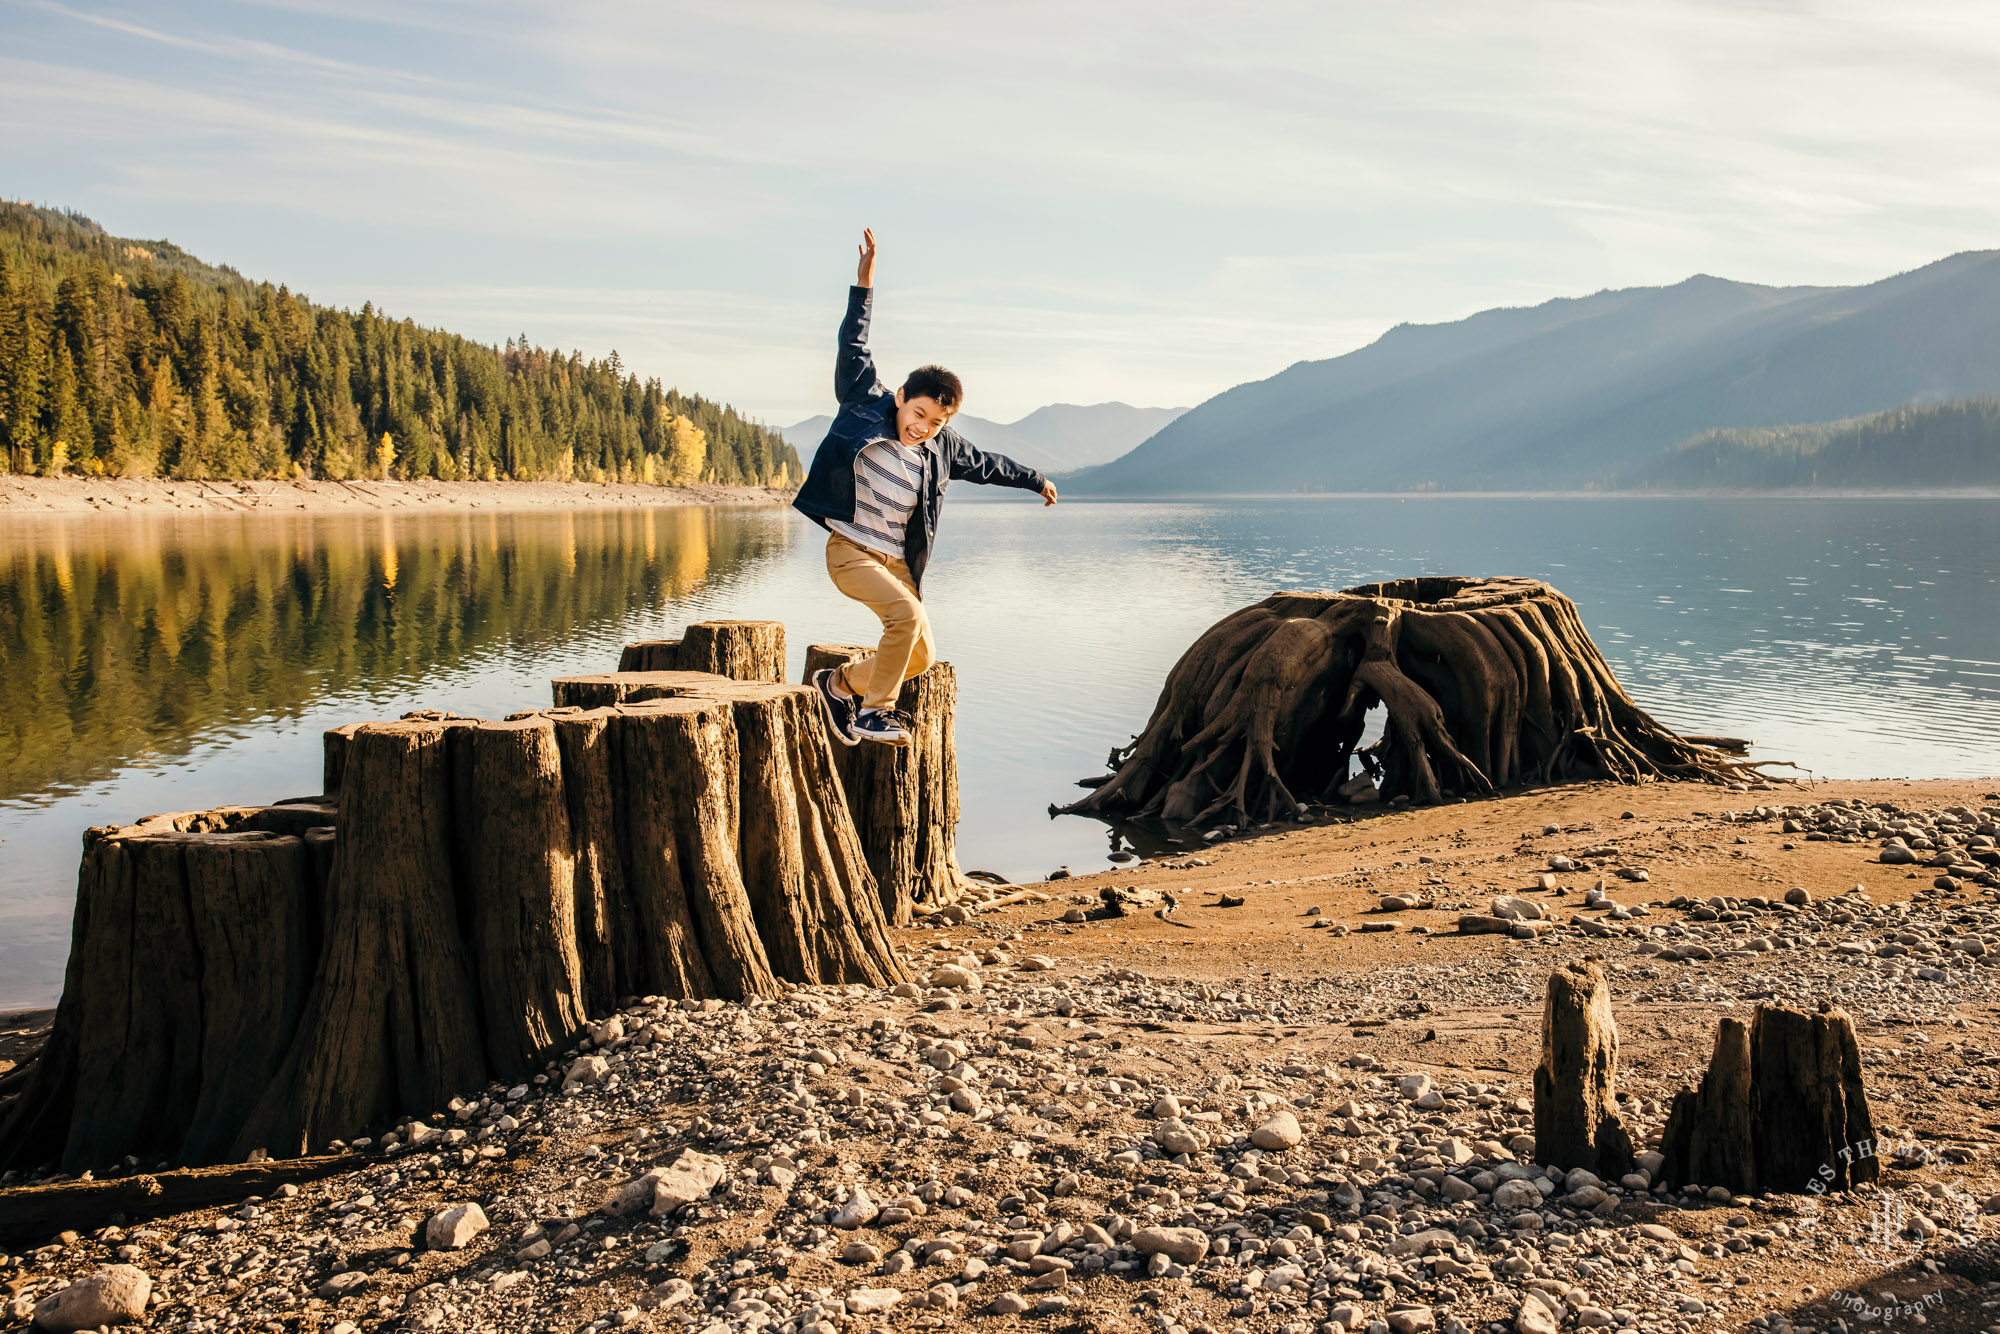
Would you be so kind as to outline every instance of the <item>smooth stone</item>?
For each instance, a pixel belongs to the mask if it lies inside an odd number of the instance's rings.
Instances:
[[[489,1222],[480,1205],[475,1202],[467,1202],[450,1207],[432,1216],[426,1224],[425,1235],[427,1247],[432,1250],[454,1250],[463,1248],[476,1236],[488,1228]]]
[[[1285,1150],[1296,1146],[1303,1140],[1303,1132],[1295,1115],[1287,1110],[1280,1110],[1252,1133],[1251,1139],[1254,1145],[1265,1150]]]
[[[144,1318],[153,1287],[152,1278],[137,1266],[115,1263],[79,1279],[38,1302],[34,1308],[35,1327],[56,1334],[73,1334],[77,1331],[127,1323]]]

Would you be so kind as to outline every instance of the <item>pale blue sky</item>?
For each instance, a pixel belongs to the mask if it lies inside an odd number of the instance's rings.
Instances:
[[[343,305],[372,298],[392,312],[495,341],[514,331],[626,363],[783,424],[829,407],[831,341],[863,224],[883,240],[876,347],[886,375],[938,359],[967,378],[969,411],[1006,421],[1048,401],[1191,404],[1238,382],[1364,344],[1392,324],[1706,273],[1769,283],[1855,283],[2000,239],[2000,3],[1956,3],[1183,3],[1179,0],[945,3],[378,3],[112,4],[0,1],[0,195],[79,208],[119,234],[169,237],[196,253]]]

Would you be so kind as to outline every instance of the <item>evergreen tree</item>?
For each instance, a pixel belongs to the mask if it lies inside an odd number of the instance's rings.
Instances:
[[[701,480],[745,484],[788,484],[801,476],[797,455],[779,436],[723,405],[635,376],[615,351],[599,361],[534,347],[524,334],[496,348],[385,316],[369,302],[355,313],[315,305],[281,285],[253,284],[231,269],[204,264],[168,242],[115,239],[80,215],[0,202],[0,471],[72,468],[139,476],[262,477],[556,478]]]

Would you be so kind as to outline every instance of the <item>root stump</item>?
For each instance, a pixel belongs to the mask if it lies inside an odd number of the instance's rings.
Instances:
[[[1156,817],[1174,825],[1224,820],[1247,824],[1298,816],[1303,801],[1384,800],[1429,803],[1525,783],[1606,778],[1633,784],[1668,777],[1723,783],[1764,779],[1760,767],[1725,754],[1743,743],[1678,736],[1645,713],[1619,685],[1570,600],[1544,582],[1523,578],[1425,577],[1365,585],[1334,593],[1279,593],[1227,617],[1205,632],[1174,666],[1144,731],[1109,757],[1110,774],[1065,812],[1121,817]],[[1387,711],[1382,741],[1358,752],[1367,714],[1379,704]],[[1374,781],[1348,798],[1340,794],[1356,757]]]

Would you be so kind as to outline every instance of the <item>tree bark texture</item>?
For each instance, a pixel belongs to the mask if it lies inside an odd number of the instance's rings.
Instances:
[[[1542,1054],[1534,1074],[1535,1153],[1538,1161],[1565,1169],[1584,1168],[1607,1180],[1614,1180],[1633,1169],[1633,1146],[1616,1110],[1618,1040],[1605,973],[1597,960],[1563,963],[1551,971],[1545,1001]]]
[[[466,724],[419,720],[362,725],[349,738],[328,904],[326,939],[306,1013],[281,1067],[239,1133],[232,1156],[241,1159],[255,1148],[288,1158],[407,1110],[426,1112],[485,1082],[487,1071],[477,990],[452,867],[449,736]]]
[[[628,644],[620,657],[619,672],[692,671],[724,676],[741,681],[780,683],[784,680],[785,639],[781,621],[709,621],[690,625],[680,640],[651,641]]]
[[[1711,1064],[1699,1091],[1684,1090],[1674,1099],[1663,1140],[1662,1179],[1672,1185],[1722,1186],[1736,1193],[1845,1190],[1877,1179],[1879,1169],[1872,1116],[1862,1082],[1857,1042],[1850,1015],[1830,1007],[1816,1014],[1784,1006],[1760,1005],[1747,1029],[1739,1020],[1723,1019]]]
[[[181,832],[170,827],[182,815],[120,830],[94,830],[83,855],[64,994],[48,1044],[37,1058],[19,1095],[0,1114],[0,1162],[20,1166],[52,1161],[72,1172],[128,1154],[194,1161],[222,1154],[280,1062],[301,1015],[320,941],[321,884],[303,839],[256,830]]]
[[[429,1118],[453,1096],[536,1072],[584,1026],[631,995],[740,998],[778,993],[786,983],[890,985],[907,979],[841,785],[817,695],[811,688],[702,676],[703,693],[590,709],[559,707],[493,723],[427,714],[328,733],[328,778],[337,806],[315,801],[156,815],[127,828],[92,831],[82,863],[67,982],[49,1042],[0,1109],[0,1166],[100,1166],[125,1155],[187,1163],[302,1154],[409,1114]]]
[[[1760,768],[1668,730],[1640,708],[1619,685],[1570,600],[1543,582],[1522,578],[1423,577],[1361,586],[1335,593],[1279,593],[1223,619],[1203,634],[1173,668],[1144,731],[1109,756],[1110,774],[1066,811],[1118,817],[1156,817],[1174,825],[1224,820],[1247,824],[1297,816],[1302,800],[1334,800],[1357,754],[1384,799],[1428,803],[1528,783],[1604,778],[1633,783],[1668,777],[1715,782],[1760,781]],[[1387,711],[1380,743],[1357,752],[1368,713],[1379,704]]]
[[[621,671],[615,673],[559,678],[552,682],[553,703],[559,708],[593,709],[663,699],[683,698],[699,694],[716,683],[713,674],[672,670]]]
[[[1674,1096],[1662,1140],[1663,1161],[1660,1180],[1676,1185],[1700,1183],[1747,1191],[1756,1179],[1752,1063],[1749,1024],[1732,1016],[1720,1020],[1711,1060],[1698,1089],[1683,1089]]]
[[[937,663],[903,685],[897,706],[912,717],[914,729],[908,746],[894,747],[871,743],[836,749],[834,757],[864,852],[881,894],[883,907],[893,925],[909,925],[919,904],[935,908],[955,901],[974,886],[957,864],[955,834],[960,812],[954,729],[956,678],[950,663]],[[865,646],[816,644],[808,647],[805,666],[806,680],[821,668],[842,666],[873,650]]]

